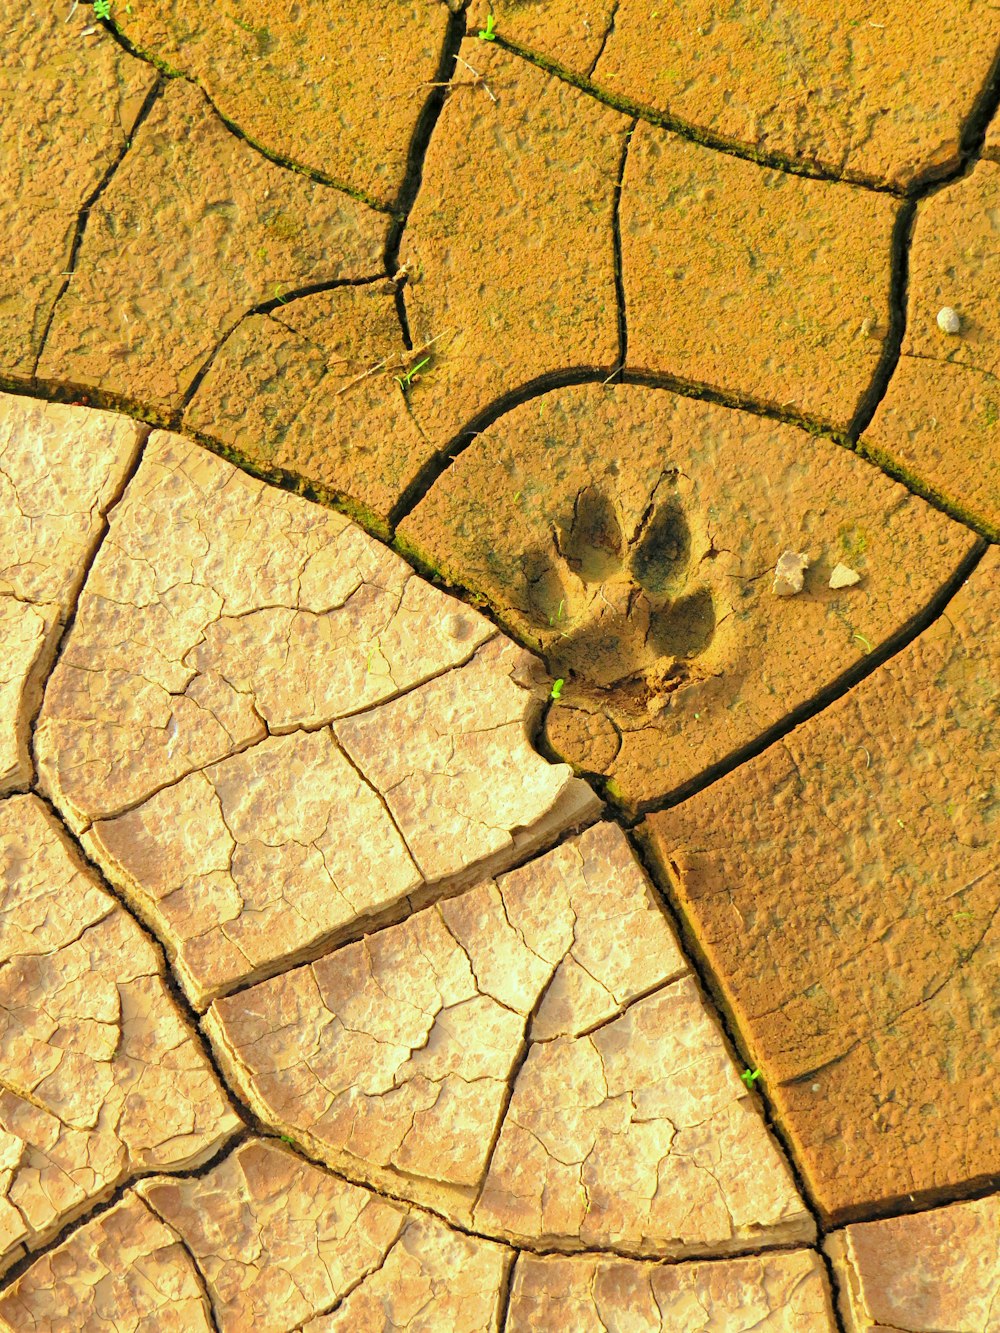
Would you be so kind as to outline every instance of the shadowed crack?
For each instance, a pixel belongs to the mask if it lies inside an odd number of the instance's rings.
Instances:
[[[434,83],[417,120],[409,145],[406,171],[393,211],[394,217],[387,234],[385,253],[386,272],[391,276],[397,273],[399,251],[403,233],[422,182],[424,161],[433,134],[450,89],[449,85],[456,72],[457,56],[466,33],[466,17],[462,10],[450,13]],[[403,306],[401,324],[405,340],[410,335]]]
[[[886,642],[757,739],[753,745],[732,753],[693,782],[666,794],[656,802],[643,807],[643,811],[666,808],[721,777],[824,708],[907,645],[933,621],[975,567],[987,547],[979,543],[931,602]],[[583,367],[540,379],[499,400],[461,431],[449,447],[431,459],[395,511],[396,522],[408,514],[450,465],[492,421],[519,404],[555,387],[606,380],[607,374]],[[383,533],[345,499],[324,494],[292,473],[249,467],[231,451],[216,448],[217,452],[262,479],[332,507],[341,508],[379,538]],[[701,385],[697,393],[667,377],[637,376],[625,373],[624,382],[652,384],[696,397],[769,418],[772,414],[755,404],[733,401]],[[440,587],[443,581],[396,541],[391,544],[417,572]],[[481,600],[462,588],[449,584],[446,591],[483,611]],[[519,637],[506,622],[501,608],[493,608],[490,618],[515,639]],[[844,445],[846,441],[829,431],[824,437]],[[813,423],[793,422],[808,430]],[[553,756],[543,748],[541,752],[552,762]],[[789,420],[787,412],[777,419]]]
[[[222,1328],[207,1280],[192,1250],[184,1236],[161,1214],[149,1200],[141,1199],[146,1207],[156,1216],[173,1238],[174,1242],[185,1252],[191,1265],[192,1271],[204,1297],[207,1316],[213,1333],[221,1333]],[[226,1154],[233,1152],[238,1145],[234,1143],[226,1144]]]
[[[850,441],[856,445],[871,423],[885,395],[899,362],[906,325],[909,278],[909,259],[919,202],[969,174],[978,162],[989,124],[1000,111],[1000,49],[993,63],[960,136],[959,165],[945,174],[930,172],[913,184],[907,192],[909,202],[899,211],[893,231],[890,285],[890,326],[878,367],[847,432]],[[938,497],[929,489],[919,489],[912,478],[900,476],[898,469],[877,458],[878,465],[895,479],[901,481],[936,507],[943,507]],[[961,515],[953,514],[960,521],[966,521]]]
[[[567,68],[551,57],[531,50],[507,39],[498,33],[496,37],[497,46],[576,88],[607,106],[635,119],[669,131],[686,140],[729,156],[752,162],[764,168],[807,178],[851,185],[876,193],[888,194],[903,198],[909,192],[901,188],[850,173],[842,175],[812,163],[798,161],[782,154],[754,148],[626,96],[601,87],[592,79],[596,61],[587,75]],[[614,27],[613,19],[601,47],[601,55]]]
[[[612,225],[614,278],[616,297],[619,349],[618,354],[619,366],[617,380],[621,379],[627,360],[627,309],[625,297],[621,234],[621,203],[628,153],[632,137],[639,122],[634,118],[629,129],[624,135],[616,182],[612,198]]]
[[[975,100],[960,137],[960,153],[964,167],[956,175],[965,173],[973,161],[980,155],[990,123],[1000,112],[1000,48],[998,48],[993,63]]]
[[[875,455],[857,440],[860,422],[868,423],[886,390],[899,359],[905,321],[905,297],[908,233],[913,214],[904,207],[902,225],[897,225],[898,251],[891,281],[895,294],[885,349],[848,433],[822,419],[792,412],[784,405],[723,390],[708,384],[667,374],[622,369],[621,363],[612,367],[576,366],[550,372],[504,392],[481,410],[417,470],[386,518],[370,509],[363,500],[304,477],[290,469],[267,466],[213,437],[193,429],[184,429],[189,436],[255,478],[346,514],[374,536],[386,541],[426,578],[439,583],[434,571],[416,562],[411,551],[394,540],[395,532],[453,463],[486,429],[518,406],[551,391],[581,384],[616,382],[664,389],[680,395],[797,427],[809,434],[849,449],[950,518],[987,537],[991,535],[952,502]],[[111,392],[73,384],[37,383],[31,388],[0,376],[0,390],[49,401],[74,402],[120,412],[152,425],[179,429],[178,412],[166,421],[157,409]],[[307,289],[259,304],[243,315],[234,328],[252,314],[269,313],[314,289]],[[619,258],[615,254],[620,348],[624,350],[627,335]],[[229,330],[209,355],[189,396],[195,392],[233,329]],[[378,282],[385,274],[318,285],[315,290]],[[456,587],[448,589],[461,597],[462,591]]]
[[[598,86],[592,78],[614,29],[620,0],[615,1],[598,51],[585,75],[576,73],[551,58],[495,34],[495,45],[576,87],[601,102],[632,117],[669,130],[683,138],[719,152],[757,163],[766,168],[820,180],[848,183],[873,192],[891,194],[901,198],[915,197],[935,184],[958,178],[981,148],[990,121],[1000,105],[1000,50],[996,57],[961,131],[959,142],[960,167],[951,169],[930,168],[906,187],[892,186],[857,173],[838,173],[776,153],[765,152]],[[363,192],[320,171],[289,159],[251,138],[238,124],[227,119],[213,102],[213,109],[230,131],[270,161],[337,189],[382,212],[393,214],[399,234],[387,242],[387,258],[398,255],[399,239],[420,186],[423,157],[448,91],[447,86],[435,86],[425,104],[411,138],[407,168],[394,204],[390,207],[366,196]],[[455,58],[467,29],[466,10],[469,0],[444,0],[450,14],[435,84],[446,85],[455,73]],[[155,67],[166,79],[183,78],[192,83],[199,82],[150,52],[140,49],[110,19],[100,23],[122,49],[135,58]]]
[[[631,849],[645,872],[676,938],[677,945],[697,984],[705,1007],[719,1025],[729,1049],[745,1068],[752,1067],[751,1057],[733,1017],[726,1005],[722,989],[715,974],[704,955],[697,937],[691,931],[672,894],[670,878],[652,842],[641,833],[633,832],[627,835]],[[838,1333],[847,1333],[836,1302],[837,1289],[830,1260],[823,1254],[822,1241],[826,1231],[817,1203],[793,1153],[790,1140],[775,1115],[765,1088],[757,1081],[752,1087],[758,1098],[757,1105],[771,1134],[781,1147],[800,1198],[815,1224],[818,1237],[818,1248],[833,1289],[834,1316]]]
[[[167,1172],[159,1171],[139,1172],[118,1187],[109,1198],[97,1204],[74,1221],[43,1247],[25,1256],[9,1272],[0,1290],[18,1277],[40,1256],[58,1247],[78,1230],[119,1202],[136,1181],[152,1177],[198,1178],[207,1174],[254,1132],[273,1139],[275,1132],[234,1095],[229,1081],[222,1077],[210,1042],[203,1041],[202,1046],[209,1061],[248,1127],[237,1131],[224,1146],[198,1167]],[[414,1204],[404,1197],[384,1188],[373,1189],[367,1182],[359,1179],[354,1181],[377,1195],[395,1200],[417,1213],[423,1212],[438,1217],[454,1230],[474,1238],[489,1239],[516,1253],[514,1248],[503,1240],[460,1225],[433,1208]],[[168,970],[163,975],[171,995],[194,1027],[196,1019]],[[296,1144],[293,1149],[300,1158],[336,1177],[351,1180],[350,1173],[332,1171],[322,1160]],[[752,1248],[739,1254],[754,1255],[801,1249],[801,1245],[779,1244]],[[610,1247],[589,1247],[588,1252],[611,1257],[637,1258],[633,1254]],[[561,1250],[551,1247],[521,1244],[518,1248],[538,1255],[561,1254]],[[733,1254],[697,1256],[699,1263],[731,1262]],[[117,895],[108,886],[79,847],[76,852],[95,872],[104,888],[117,900]],[[673,1264],[692,1262],[691,1256],[668,1260],[645,1260],[649,1262]],[[517,1070],[515,1066],[511,1073],[508,1088],[512,1096]],[[797,1177],[796,1182],[803,1198],[808,1202],[808,1195]],[[667,915],[678,927],[672,908],[668,902]],[[548,986],[542,990],[534,1009],[539,1008]],[[526,1042],[521,1057],[522,1064],[530,1044]],[[726,1029],[731,1045],[738,1046]],[[693,975],[698,976],[698,968],[692,964]],[[717,1015],[724,1028],[726,1019]],[[502,1125],[504,1116],[498,1118],[498,1127]],[[543,853],[537,853],[527,860],[533,860]],[[567,832],[560,841],[573,836]],[[75,846],[72,835],[67,835]]]
[[[516,1252],[513,1256],[509,1257],[503,1272],[497,1298],[495,1327],[498,1333],[507,1333],[509,1312],[513,1286],[514,1272],[518,1259]]]
[[[834,1221],[823,1229],[824,1236],[853,1223],[881,1221],[910,1216],[952,1204],[977,1201],[995,1195],[1000,1189],[1000,1171],[962,1183],[938,1186],[914,1193],[901,1194],[855,1208],[841,1210]]]
[[[613,0],[613,3],[607,26],[604,33],[598,50],[587,70],[587,78],[592,79],[609,40],[614,31],[616,18],[621,0]]]
[[[479,412],[452,439],[421,467],[401,495],[387,519],[393,532],[421,501],[460,454],[473,443],[474,439],[502,416],[521,404],[552,390],[581,384],[610,382],[619,372],[615,369],[581,366],[548,373],[504,394]],[[408,554],[407,559],[414,565],[413,557]],[[417,569],[427,577],[427,572]]]
[[[909,273],[909,257],[917,211],[917,203],[910,199],[900,208],[894,224],[891,242],[889,306],[889,326],[879,361],[869,386],[862,397],[847,432],[848,439],[855,444],[870,424],[888,389],[889,383],[898,366],[905,329]]]
[[[501,395],[467,422],[446,445],[425,462],[403,492],[388,517],[392,533],[411,514],[456,459],[489,427],[519,406],[549,392],[576,385],[619,383],[663,389],[679,395],[796,427],[810,435],[845,447],[888,475],[893,473],[874,459],[848,435],[822,419],[791,412],[785,406],[721,390],[706,383],[679,378],[670,374],[579,366],[548,373]],[[976,532],[981,529],[947,500],[919,490],[910,477],[894,476],[902,485],[951,518]],[[412,550],[392,543],[425,578],[434,579],[434,571],[416,561]],[[881,364],[876,376],[884,373]],[[892,369],[899,358],[897,350]]]

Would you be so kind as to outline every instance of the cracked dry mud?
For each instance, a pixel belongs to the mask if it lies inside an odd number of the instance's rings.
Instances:
[[[932,498],[947,500],[995,539],[1000,536],[1000,449],[996,446],[1000,413],[1000,315],[994,295],[1000,282],[1000,163],[982,161],[972,173],[922,202],[918,207],[911,249],[906,331],[899,366],[863,441],[868,451],[899,475],[910,477]],[[959,338],[942,333],[935,317],[942,306],[954,307],[961,322]]]
[[[543,1247],[615,1249],[673,1257],[812,1238],[813,1228],[782,1158],[757,1115],[666,922],[619,829],[603,824],[532,863],[299,969],[214,1004],[205,1025],[230,1077],[265,1122],[290,1135],[301,1134],[312,1153],[344,1173],[433,1208],[476,1232]]]
[[[608,794],[631,809],[682,789],[765,734],[899,634],[955,576],[977,538],[840,447],[782,423],[647,387],[590,385],[557,390],[519,405],[478,437],[399,527],[408,550],[503,608],[511,631],[537,646],[568,684],[546,718],[546,740],[560,757],[607,780]],[[787,547],[808,554],[811,568],[794,613],[770,591],[776,553]],[[832,568],[845,560],[863,577],[860,585],[835,592],[828,587]]]
[[[763,1074],[818,1205],[826,1217],[843,1218],[881,1200],[940,1197],[949,1187],[987,1183],[995,1169],[996,1138],[977,1127],[994,1112],[1000,1000],[997,989],[998,911],[994,830],[1000,799],[996,778],[1000,659],[994,628],[1000,607],[1000,552],[993,548],[935,625],[836,703],[715,785],[675,808],[648,818],[651,841],[721,992]]]
[[[4,884],[0,989],[0,1146],[3,1188],[0,1264],[6,1268],[28,1248],[36,1249],[124,1181],[144,1171],[197,1166],[229,1140],[240,1125],[192,1028],[169,994],[161,952],[84,863],[55,818],[34,795],[12,796],[0,805],[0,865]]]
[[[107,22],[87,3],[29,1],[0,17],[0,1214],[0,1328],[6,1333],[418,1333],[645,1330],[667,1333],[999,1333],[998,937],[1000,404],[1000,10],[994,0],[951,0],[937,7],[583,0],[414,0],[226,6],[113,0]],[[774,597],[774,565],[788,551],[808,562],[799,594]]]
[[[595,91],[654,118],[679,123],[689,135],[780,165],[880,186],[906,188],[960,164],[962,129],[993,66],[1000,37],[1000,13],[995,5],[961,0],[920,16],[901,0],[888,0],[876,12],[861,0],[848,0],[834,7],[809,2],[773,7],[688,0],[652,8],[641,0],[559,0],[540,6],[517,0],[473,0],[472,17],[480,21],[491,8],[500,40],[576,79],[587,79]]]
[[[102,537],[108,509],[115,499],[138,453],[145,429],[125,419],[98,412],[83,414],[61,406],[0,398],[0,621],[4,651],[0,673],[0,795],[30,785],[32,768],[28,742],[31,722],[40,705],[45,677],[50,670],[59,634],[75,606],[85,568]]]

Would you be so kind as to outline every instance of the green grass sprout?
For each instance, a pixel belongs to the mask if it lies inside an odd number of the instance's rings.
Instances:
[[[395,377],[396,381],[404,392],[413,384],[418,376],[418,372],[430,362],[430,357],[424,357],[406,372],[404,375]]]
[[[558,678],[553,683],[550,694],[550,698],[556,702],[560,699],[565,682],[563,678]]]
[[[477,34],[479,39],[483,41],[493,41],[496,39],[495,26],[495,19],[491,12],[487,17],[485,29],[480,29]]]
[[[740,1075],[741,1079],[748,1089],[753,1089],[757,1081],[761,1076],[762,1072],[760,1068],[751,1069],[747,1068]]]

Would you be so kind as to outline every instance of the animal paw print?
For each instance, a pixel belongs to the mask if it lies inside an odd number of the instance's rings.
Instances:
[[[683,664],[705,652],[714,637],[716,619],[712,595],[707,587],[694,585],[691,532],[683,508],[673,496],[646,512],[629,536],[612,500],[599,488],[591,485],[578,493],[571,513],[553,528],[551,549],[532,552],[526,562],[529,614],[549,654],[551,667],[558,672],[569,672],[596,685],[610,686],[652,667],[675,667],[678,675],[686,673]]]

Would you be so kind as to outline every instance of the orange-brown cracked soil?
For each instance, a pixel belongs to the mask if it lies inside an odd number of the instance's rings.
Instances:
[[[677,791],[753,744],[900,633],[950,579],[975,545],[974,536],[844,449],[786,424],[647,387],[590,385],[556,390],[520,405],[478,436],[398,529],[408,550],[504,609],[507,627],[538,647],[566,686],[546,717],[545,734],[551,748],[580,769],[610,780],[611,794],[631,808]],[[785,549],[804,552],[810,560],[804,587],[793,603],[772,595],[775,554]],[[838,591],[829,587],[832,570],[846,561],[861,581]]]
[[[0,1333],[919,1333],[1000,1333],[998,1007],[1000,724],[1000,8],[995,0],[945,0],[937,6],[634,0],[304,0],[286,5],[27,0],[0,15]]]

